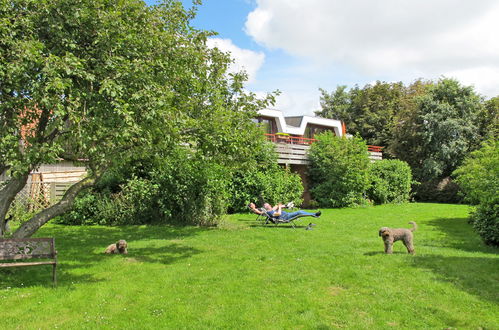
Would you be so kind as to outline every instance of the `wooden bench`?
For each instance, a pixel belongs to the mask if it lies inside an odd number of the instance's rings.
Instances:
[[[54,238],[13,238],[1,239],[0,237],[0,260],[5,261],[13,261],[9,262],[0,263],[0,267],[17,267],[26,266],[49,265],[53,266],[52,274],[54,287],[56,283],[57,251],[55,249],[55,242]],[[33,259],[51,259],[44,261],[24,261],[27,260],[31,260]]]

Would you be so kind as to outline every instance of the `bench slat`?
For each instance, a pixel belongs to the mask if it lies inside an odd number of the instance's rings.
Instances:
[[[0,239],[0,260],[19,260],[35,258],[54,258],[56,253],[53,238],[28,238],[24,239]]]
[[[53,259],[49,261],[12,262],[4,263],[0,263],[0,267],[21,267],[26,266],[49,265],[53,266],[52,274],[54,286],[56,285],[57,252],[55,249],[55,238],[11,238],[4,239],[0,238],[0,260],[7,260],[16,261],[36,258]]]

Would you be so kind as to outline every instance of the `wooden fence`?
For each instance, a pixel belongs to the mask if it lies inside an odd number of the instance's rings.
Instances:
[[[30,211],[45,208],[55,203],[60,200],[69,187],[83,178],[86,172],[81,170],[76,171],[53,172],[41,173],[32,173],[28,179],[26,186],[16,195],[15,203],[26,206]]]

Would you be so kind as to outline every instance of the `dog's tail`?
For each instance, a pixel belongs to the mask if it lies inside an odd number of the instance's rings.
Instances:
[[[410,228],[410,231],[413,232],[417,230],[418,228],[417,224],[415,224],[417,223],[412,221],[408,223],[413,225],[413,228]]]

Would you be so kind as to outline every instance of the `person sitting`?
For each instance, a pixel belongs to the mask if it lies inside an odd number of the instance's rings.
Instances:
[[[272,207],[269,203],[264,203],[263,207],[268,215],[275,219],[287,221],[296,217],[301,216],[305,216],[320,217],[321,211],[316,212],[314,213],[300,210],[293,212],[286,212],[281,209],[286,206],[280,203]],[[262,210],[257,209],[254,203],[249,203],[248,206],[253,213],[260,215],[264,213]]]

